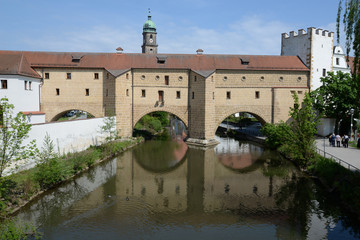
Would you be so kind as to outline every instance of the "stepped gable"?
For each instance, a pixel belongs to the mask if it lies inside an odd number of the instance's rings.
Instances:
[[[165,61],[161,63],[158,62],[158,57],[160,54],[137,54],[131,53],[127,54],[107,53],[83,53],[61,52],[40,52],[0,51],[0,55],[13,54],[23,54],[29,62],[32,67],[61,67],[90,68],[121,69],[142,68],[165,69],[191,69],[201,71],[206,71],[219,69],[234,70],[247,70],[296,71],[310,71],[301,61],[297,56],[272,56],[250,55],[219,55],[205,54],[201,55],[195,54],[161,54],[161,56]],[[78,61],[74,61],[74,55],[79,55],[83,56]]]
[[[26,58],[23,54],[15,52],[12,52],[8,53],[0,53],[0,74],[5,75],[19,75],[31,77],[36,78],[41,78],[31,67]]]

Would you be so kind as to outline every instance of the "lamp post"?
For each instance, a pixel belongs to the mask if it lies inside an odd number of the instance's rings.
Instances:
[[[351,117],[351,122],[350,137],[350,141],[351,139],[353,128],[353,119],[354,109],[352,108],[350,109]],[[355,135],[354,138],[355,140]]]

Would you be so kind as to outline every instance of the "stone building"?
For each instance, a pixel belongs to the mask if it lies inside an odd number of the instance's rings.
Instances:
[[[121,136],[131,136],[135,124],[146,114],[156,111],[164,111],[174,114],[182,120],[188,128],[190,143],[208,146],[215,143],[214,138],[215,132],[220,123],[231,114],[242,112],[252,113],[261,122],[275,123],[289,120],[289,107],[293,106],[292,94],[297,93],[301,101],[305,92],[309,92],[309,68],[296,56],[217,55],[206,54],[200,49],[194,54],[158,54],[156,27],[149,14],[148,19],[143,28],[143,38],[142,53],[124,53],[120,47],[113,53],[34,52],[18,51],[0,51],[0,55],[13,55],[20,54],[24,56],[31,67],[42,80],[41,89],[41,111],[46,112],[46,121],[53,121],[66,112],[75,109],[86,111],[97,117],[116,114],[117,128]]]

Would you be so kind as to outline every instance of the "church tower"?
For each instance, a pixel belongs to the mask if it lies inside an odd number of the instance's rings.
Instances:
[[[156,30],[156,26],[154,22],[151,19],[150,8],[149,11],[148,19],[143,26],[143,38],[142,53],[146,53],[150,54],[157,53],[157,48],[158,46],[156,40],[156,34],[157,36]]]

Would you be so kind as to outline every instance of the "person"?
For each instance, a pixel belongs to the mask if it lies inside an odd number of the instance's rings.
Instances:
[[[336,137],[336,146],[339,147],[340,147],[341,138],[339,134],[337,134]]]
[[[334,132],[331,136],[331,144],[334,148],[335,146],[335,140],[336,138]]]
[[[357,147],[360,148],[360,135],[359,133],[357,143]]]
[[[345,134],[344,136],[344,140],[345,144],[344,147],[347,148],[348,148],[348,145],[349,139],[348,135]]]

